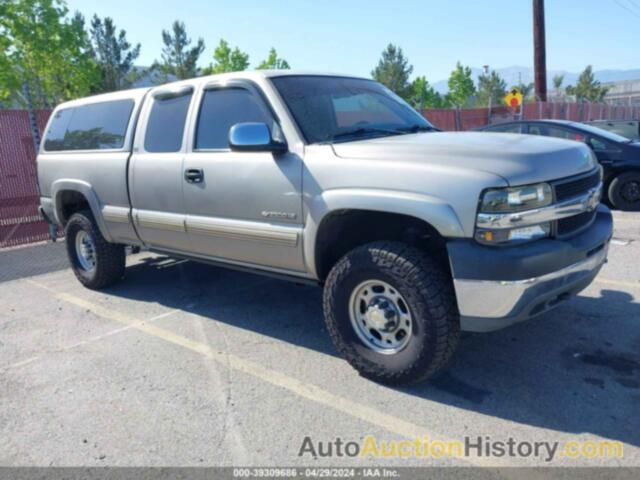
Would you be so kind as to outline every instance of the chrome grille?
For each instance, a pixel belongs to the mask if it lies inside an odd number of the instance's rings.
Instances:
[[[601,171],[598,167],[595,171],[575,177],[560,180],[552,183],[556,202],[562,202],[585,194],[590,190],[598,186],[601,181]],[[588,211],[573,216],[561,219],[555,222],[554,230],[556,237],[566,237],[576,234],[590,225],[595,217],[596,211]]]
[[[580,195],[597,186],[601,180],[601,174],[599,168],[596,171],[576,178],[571,178],[557,181],[553,183],[553,185],[555,192],[555,197],[558,202]]]

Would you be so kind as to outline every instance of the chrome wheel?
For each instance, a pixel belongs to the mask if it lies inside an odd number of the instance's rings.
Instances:
[[[81,267],[83,269],[88,272],[92,271],[96,266],[96,255],[94,242],[90,234],[83,230],[79,230],[76,236],[75,243],[76,256]]]
[[[385,282],[377,280],[367,280],[358,285],[352,293],[349,303],[349,313],[352,326],[361,341],[369,348],[382,354],[394,354],[403,349],[409,342],[412,333],[412,319],[407,303],[397,290]]]

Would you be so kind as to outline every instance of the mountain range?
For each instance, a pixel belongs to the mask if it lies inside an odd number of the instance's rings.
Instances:
[[[506,82],[508,88],[519,84],[521,79],[522,83],[527,84],[534,81],[534,73],[533,68],[521,66],[512,66],[498,69],[495,70]],[[640,79],[640,69],[632,69],[628,70],[604,70],[594,71],[595,79],[603,83],[609,82]],[[559,70],[548,70],[547,75],[548,88],[550,92],[553,87],[552,79],[556,74],[564,75],[563,87],[570,85],[575,85],[581,72],[577,73]],[[435,90],[443,94],[448,91],[447,79],[431,83]],[[472,76],[477,84],[477,77],[483,73],[483,68],[476,68],[472,67]]]

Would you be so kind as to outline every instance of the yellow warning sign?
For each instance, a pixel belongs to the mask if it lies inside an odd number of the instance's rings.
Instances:
[[[515,108],[519,107],[522,103],[523,98],[522,94],[519,89],[514,87],[507,94],[504,98],[506,104],[511,107]]]

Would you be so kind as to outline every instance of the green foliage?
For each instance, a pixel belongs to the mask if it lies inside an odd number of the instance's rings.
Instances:
[[[507,86],[505,80],[495,71],[491,71],[491,73],[483,73],[478,78],[477,105],[480,106],[486,106],[490,105],[495,106],[502,103],[502,101],[506,93]]]
[[[206,75],[246,70],[249,66],[249,55],[236,47],[232,50],[224,39],[221,39],[213,54],[214,62],[204,69],[202,73]]]
[[[556,89],[556,91],[559,91],[564,81],[564,75],[560,74],[558,74],[553,77],[552,82],[553,80],[554,89]]]
[[[409,77],[413,71],[413,67],[405,56],[401,48],[390,43],[383,52],[377,66],[371,73],[373,79],[383,84],[400,96],[409,101],[414,93],[414,90],[409,82]]]
[[[578,101],[599,102],[603,101],[604,97],[608,93],[608,88],[601,85],[600,82],[596,81],[593,73],[592,66],[588,65],[582,73],[581,73],[575,86],[568,86],[566,89],[567,94],[571,95],[575,95]]]
[[[140,54],[140,43],[134,47],[126,40],[126,33],[123,29],[118,32],[112,19],[107,16],[103,21],[95,14],[91,22],[90,32],[94,57],[100,71],[101,80],[99,85],[95,88],[95,92],[109,92],[129,87],[139,75],[134,70],[134,62]]]
[[[85,30],[84,19],[79,13],[68,19],[68,10],[60,0],[5,0],[0,3],[0,77],[0,101],[10,103],[16,102],[24,106],[28,106],[28,100],[23,94],[23,85],[27,84],[31,93],[32,103],[35,108],[49,108],[62,101],[89,94],[92,86],[99,82],[99,71],[91,53],[91,45]]]
[[[198,60],[205,48],[205,44],[203,39],[199,38],[194,46],[190,47],[192,42],[186,32],[186,28],[184,23],[177,20],[172,24],[172,31],[162,30],[162,39],[164,46],[162,52],[162,62],[156,62],[151,68],[160,72],[159,80],[162,82],[167,81],[171,77],[178,79],[187,79],[197,76],[197,64]]]
[[[262,62],[256,67],[258,70],[269,69],[290,69],[290,65],[285,59],[279,58],[275,49],[276,48],[271,48],[269,52],[268,58]]]
[[[410,99],[410,102],[415,109],[422,110],[428,108],[444,108],[445,104],[444,100],[441,96],[429,83],[424,76],[416,78],[411,85],[412,95]]]
[[[472,73],[470,67],[463,67],[458,61],[455,68],[452,72],[448,82],[449,92],[447,96],[452,105],[458,108],[466,106],[470,98],[477,92],[472,77]]]
[[[533,99],[534,89],[534,84],[535,83],[531,82],[527,84],[521,83],[518,84],[517,87],[520,91],[523,97],[523,103],[527,103]]]

